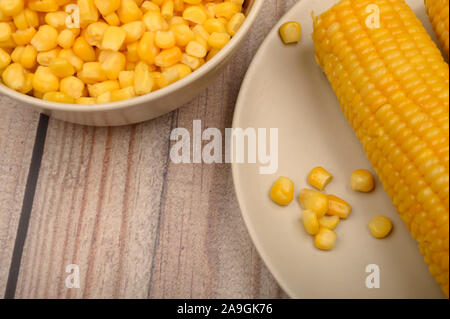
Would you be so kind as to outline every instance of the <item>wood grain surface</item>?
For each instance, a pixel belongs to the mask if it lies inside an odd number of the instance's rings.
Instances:
[[[26,182],[31,159],[37,123],[39,115],[27,109],[22,108],[10,99],[0,95],[0,210],[0,296],[4,295],[16,236],[19,219],[21,211]]]
[[[243,77],[253,56],[267,33],[295,0],[266,0],[264,7],[248,38],[224,73],[194,100],[178,110],[149,122],[131,126],[114,128],[83,127],[50,119],[44,153],[19,274],[15,298],[281,298],[286,297],[262,262],[251,241],[242,219],[234,192],[230,164],[175,164],[170,161],[169,153],[172,143],[169,137],[173,128],[182,127],[192,131],[192,120],[202,120],[202,127],[215,127],[223,130],[231,125],[235,103]],[[24,111],[7,112],[8,124],[0,124],[0,180],[9,179],[7,189],[16,188],[5,197],[0,183],[0,284],[5,282],[9,264],[2,261],[10,257],[14,231],[20,209],[20,196],[26,175],[33,139],[30,135],[37,120],[36,114]],[[81,281],[80,289],[66,289],[66,267],[71,264],[79,265]],[[4,142],[12,135],[16,142]],[[14,147],[9,154],[2,151]]]

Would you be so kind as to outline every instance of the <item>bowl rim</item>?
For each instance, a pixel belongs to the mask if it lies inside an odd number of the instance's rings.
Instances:
[[[250,28],[255,21],[258,14],[262,7],[264,0],[254,0],[251,6],[248,14],[243,24],[239,30],[226,46],[215,55],[211,60],[207,62],[194,72],[184,78],[161,89],[144,95],[121,101],[99,104],[68,104],[48,101],[34,97],[18,92],[7,87],[2,82],[0,85],[0,93],[13,99],[34,107],[49,111],[57,111],[83,113],[100,112],[123,109],[157,100],[163,97],[181,89],[189,84],[194,82],[218,66],[233,50],[247,34]]]

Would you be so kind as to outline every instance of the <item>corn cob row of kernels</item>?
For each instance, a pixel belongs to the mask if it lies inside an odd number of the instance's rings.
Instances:
[[[434,30],[443,49],[449,58],[449,0],[425,0],[426,9]]]
[[[449,287],[449,119],[449,69],[441,54],[413,12],[403,0],[342,0],[329,10],[314,19],[314,39],[316,60],[326,74],[348,119],[402,219],[416,240],[432,275],[440,285],[447,296]],[[381,23],[377,26],[369,23],[374,4],[379,10]]]

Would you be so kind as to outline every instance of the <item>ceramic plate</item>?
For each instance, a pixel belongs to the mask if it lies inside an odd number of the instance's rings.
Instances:
[[[256,55],[245,78],[236,107],[233,128],[278,128],[278,150],[279,156],[278,171],[272,175],[260,175],[258,164],[233,164],[233,176],[238,199],[245,222],[256,247],[268,267],[286,293],[295,298],[442,298],[443,294],[428,271],[416,243],[397,214],[386,193],[377,179],[377,189],[371,194],[354,193],[349,186],[349,177],[356,168],[372,169],[359,142],[340,109],[338,102],[325,76],[315,62],[313,52],[311,11],[317,15],[333,5],[337,0],[301,0],[285,15],[269,34]],[[280,176],[289,176],[295,183],[297,196],[300,189],[307,186],[306,177],[311,168],[321,165],[331,172],[335,177],[326,189],[327,193],[338,195],[352,204],[353,212],[349,219],[341,222],[337,229],[338,239],[334,250],[327,252],[315,249],[312,237],[306,234],[301,223],[301,210],[296,199],[287,207],[279,207],[270,200],[268,193],[273,182]],[[277,30],[281,24],[289,20],[299,21],[303,28],[303,40],[296,45],[286,46],[281,43]],[[366,226],[372,217],[379,214],[386,215],[393,221],[394,229],[390,236],[382,240],[373,239]],[[423,0],[407,1],[422,21],[431,34],[431,28],[426,15]],[[370,265],[376,265],[379,270],[380,288],[367,288],[366,281]]]

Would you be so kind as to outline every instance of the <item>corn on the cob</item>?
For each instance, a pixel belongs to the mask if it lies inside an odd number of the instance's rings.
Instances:
[[[447,296],[449,288],[449,85],[449,69],[440,52],[408,5],[402,0],[343,0],[314,20],[315,59],[325,72],[340,102],[342,109],[357,135],[399,214],[418,243],[429,269]]]
[[[425,0],[426,9],[434,30],[443,49],[449,58],[449,0]]]

